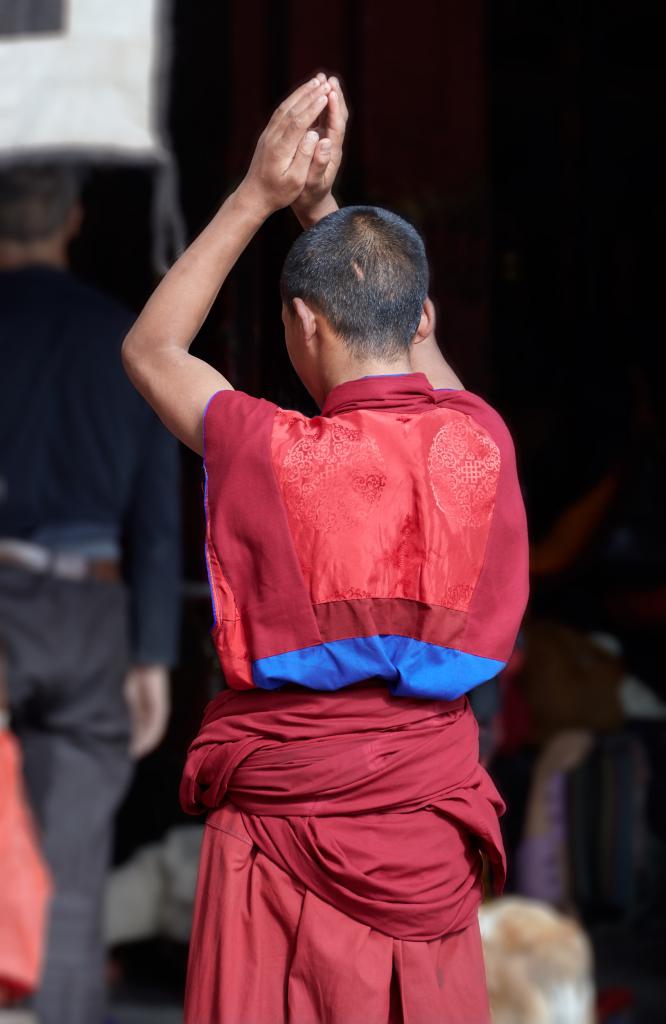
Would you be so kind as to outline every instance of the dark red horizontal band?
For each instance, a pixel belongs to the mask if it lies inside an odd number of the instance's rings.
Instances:
[[[465,629],[467,616],[465,612],[427,604],[412,600],[399,598],[368,598],[321,603],[313,606],[323,643],[353,637],[384,635],[401,635],[446,647],[457,647]]]

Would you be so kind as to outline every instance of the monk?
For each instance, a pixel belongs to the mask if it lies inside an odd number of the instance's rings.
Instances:
[[[190,1024],[487,1024],[489,1013],[477,916],[485,864],[498,891],[505,875],[499,824],[503,803],[478,760],[478,732],[465,693],[500,672],[512,649],[527,596],[527,537],[511,439],[498,413],[462,386],[437,348],[424,244],[413,227],[391,212],[370,206],[338,209],[331,191],[341,154],[347,112],[338,80],[320,74],[300,87],[277,109],[259,140],[246,177],[162,281],[124,343],[123,360],[131,378],[171,431],[205,458],[208,567],[214,614],[213,636],[228,687],[211,703],[187,759],[180,796],[186,811],[206,814],[184,1015]],[[312,419],[241,392],[187,351],[233,265],[268,215],[291,204],[305,229],[286,257],[281,280],[284,331],[291,362],[322,412]]]

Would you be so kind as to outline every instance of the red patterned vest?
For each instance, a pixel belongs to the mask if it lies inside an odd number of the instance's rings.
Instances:
[[[528,580],[527,532],[511,437],[499,415],[477,396],[462,390],[433,390],[423,374],[363,378],[340,385],[330,393],[320,415],[311,419],[231,389],[219,392],[210,400],[205,417],[207,560],[215,618],[213,636],[227,683],[232,687],[276,689],[288,682],[330,691],[367,679],[384,679],[394,694],[451,700],[498,673],[510,655],[527,600]]]

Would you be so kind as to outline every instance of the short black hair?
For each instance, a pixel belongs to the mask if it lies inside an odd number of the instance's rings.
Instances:
[[[287,255],[281,277],[282,302],[293,312],[293,300],[297,297],[312,305],[325,316],[350,350],[358,357],[379,357],[394,361],[407,351],[417,329],[428,290],[429,274],[424,242],[415,228],[396,214],[381,208],[369,206],[349,206],[330,214],[299,236]]]
[[[77,201],[80,189],[80,177],[76,168],[63,164],[35,164],[0,169],[0,240],[28,243],[48,238],[64,224],[68,214]]]

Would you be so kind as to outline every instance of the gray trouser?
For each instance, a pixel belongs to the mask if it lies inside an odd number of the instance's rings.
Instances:
[[[55,881],[43,978],[34,1004],[40,1024],[100,1024],[104,1010],[104,955],[101,932],[101,912],[104,881],[111,849],[113,817],[131,776],[131,765],[128,753],[128,718],[121,688],[128,661],[126,593],[122,585],[92,581],[70,582],[0,565],[0,644],[6,658],[12,725],[21,742],[28,791],[41,831],[44,851]]]

